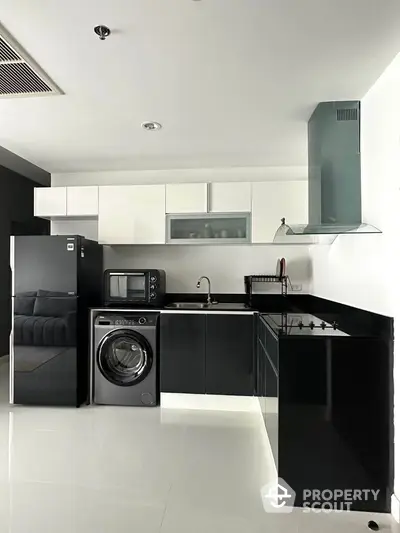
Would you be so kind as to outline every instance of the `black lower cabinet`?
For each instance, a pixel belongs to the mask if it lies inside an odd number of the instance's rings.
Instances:
[[[363,496],[351,500],[350,510],[384,512],[390,511],[390,453],[388,409],[388,383],[389,375],[386,362],[381,357],[374,339],[350,338],[289,340],[281,342],[280,352],[279,393],[279,473],[296,491],[296,504],[302,505],[306,489],[356,491]],[[345,504],[348,498],[341,495],[337,500],[338,505]]]
[[[259,399],[261,411],[275,463],[278,469],[278,423],[279,419],[278,414],[278,377],[279,355],[279,340],[260,318],[257,324],[257,336],[256,365],[257,369],[256,386],[256,393]]]
[[[207,317],[206,324],[206,392],[210,394],[233,395],[254,395],[253,367],[253,338],[254,318],[253,314],[242,315],[238,314],[222,315],[209,313]]]
[[[206,349],[206,314],[164,313],[161,316],[160,349],[160,386],[161,392],[182,393],[206,393],[205,379]]]
[[[254,395],[253,353],[254,335],[254,317],[252,313],[247,314],[179,313],[174,312],[161,314],[160,353],[160,380],[161,392],[186,393],[200,393],[234,395]]]
[[[296,492],[295,506],[320,505],[319,496],[323,491],[337,491],[336,505],[345,509],[349,499],[345,494],[354,494],[349,510],[381,512],[389,512],[392,481],[392,475],[390,431],[390,383],[392,378],[389,365],[379,340],[369,338],[337,337],[278,336],[274,337],[268,325],[259,316],[257,335],[257,390],[266,428],[273,452],[276,447],[278,452],[275,458],[279,477],[283,478]],[[277,366],[273,365],[276,356]]]

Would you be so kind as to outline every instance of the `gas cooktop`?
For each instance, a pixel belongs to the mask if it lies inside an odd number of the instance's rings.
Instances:
[[[328,323],[310,314],[283,313],[281,314],[262,314],[262,316],[269,326],[279,335],[313,336],[328,336],[333,337],[344,336],[348,336],[348,334],[340,330],[337,322]]]

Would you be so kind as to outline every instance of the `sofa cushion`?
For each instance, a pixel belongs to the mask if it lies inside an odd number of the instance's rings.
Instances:
[[[67,318],[53,317],[29,316],[18,315],[14,316],[14,344],[19,346],[23,345],[28,346],[75,346],[76,342],[76,321],[72,318],[77,315],[71,314]]]
[[[46,317],[62,317],[71,312],[76,311],[76,297],[71,296],[67,293],[50,291],[40,289],[37,294],[37,297],[35,302],[33,315],[37,316]]]
[[[33,315],[36,296],[37,296],[37,291],[28,291],[16,294],[14,300],[14,315],[23,315],[28,316]]]

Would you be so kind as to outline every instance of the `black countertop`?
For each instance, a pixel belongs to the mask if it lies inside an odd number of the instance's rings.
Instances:
[[[360,336],[380,338],[388,344],[393,342],[393,319],[388,317],[342,304],[340,303],[305,294],[290,294],[286,296],[279,294],[253,294],[252,308],[244,306],[248,300],[247,295],[243,293],[239,294],[218,294],[212,293],[213,300],[219,301],[219,305],[198,310],[206,312],[215,311],[225,312],[236,311],[240,312],[249,311],[255,311],[261,314],[275,315],[285,313],[310,314],[331,324],[336,322],[339,330],[351,336]],[[206,302],[207,294],[203,292],[197,293],[167,293],[164,307],[152,308],[138,307],[137,310],[144,311],[170,311],[174,310],[167,307],[172,302]],[[198,311],[195,309],[189,310],[181,309],[175,309],[180,312],[191,311]],[[134,307],[129,310],[135,311]]]
[[[164,306],[163,310],[167,311],[174,310],[184,311],[187,310],[194,311],[192,310],[199,311],[242,311],[255,312],[258,310],[248,306],[247,304],[239,302],[218,302],[210,305],[206,305],[203,307],[193,308],[187,307],[180,308],[178,307],[174,307],[170,304]],[[183,302],[179,301],[179,303],[189,303],[187,302]],[[200,303],[206,304],[206,302],[202,302]]]

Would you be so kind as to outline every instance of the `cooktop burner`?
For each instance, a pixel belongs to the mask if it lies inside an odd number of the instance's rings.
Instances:
[[[275,332],[282,335],[297,335],[320,336],[347,336],[349,335],[339,329],[339,324],[335,321],[331,323],[322,320],[315,316],[308,314],[283,313],[281,314],[263,314],[262,316]]]

